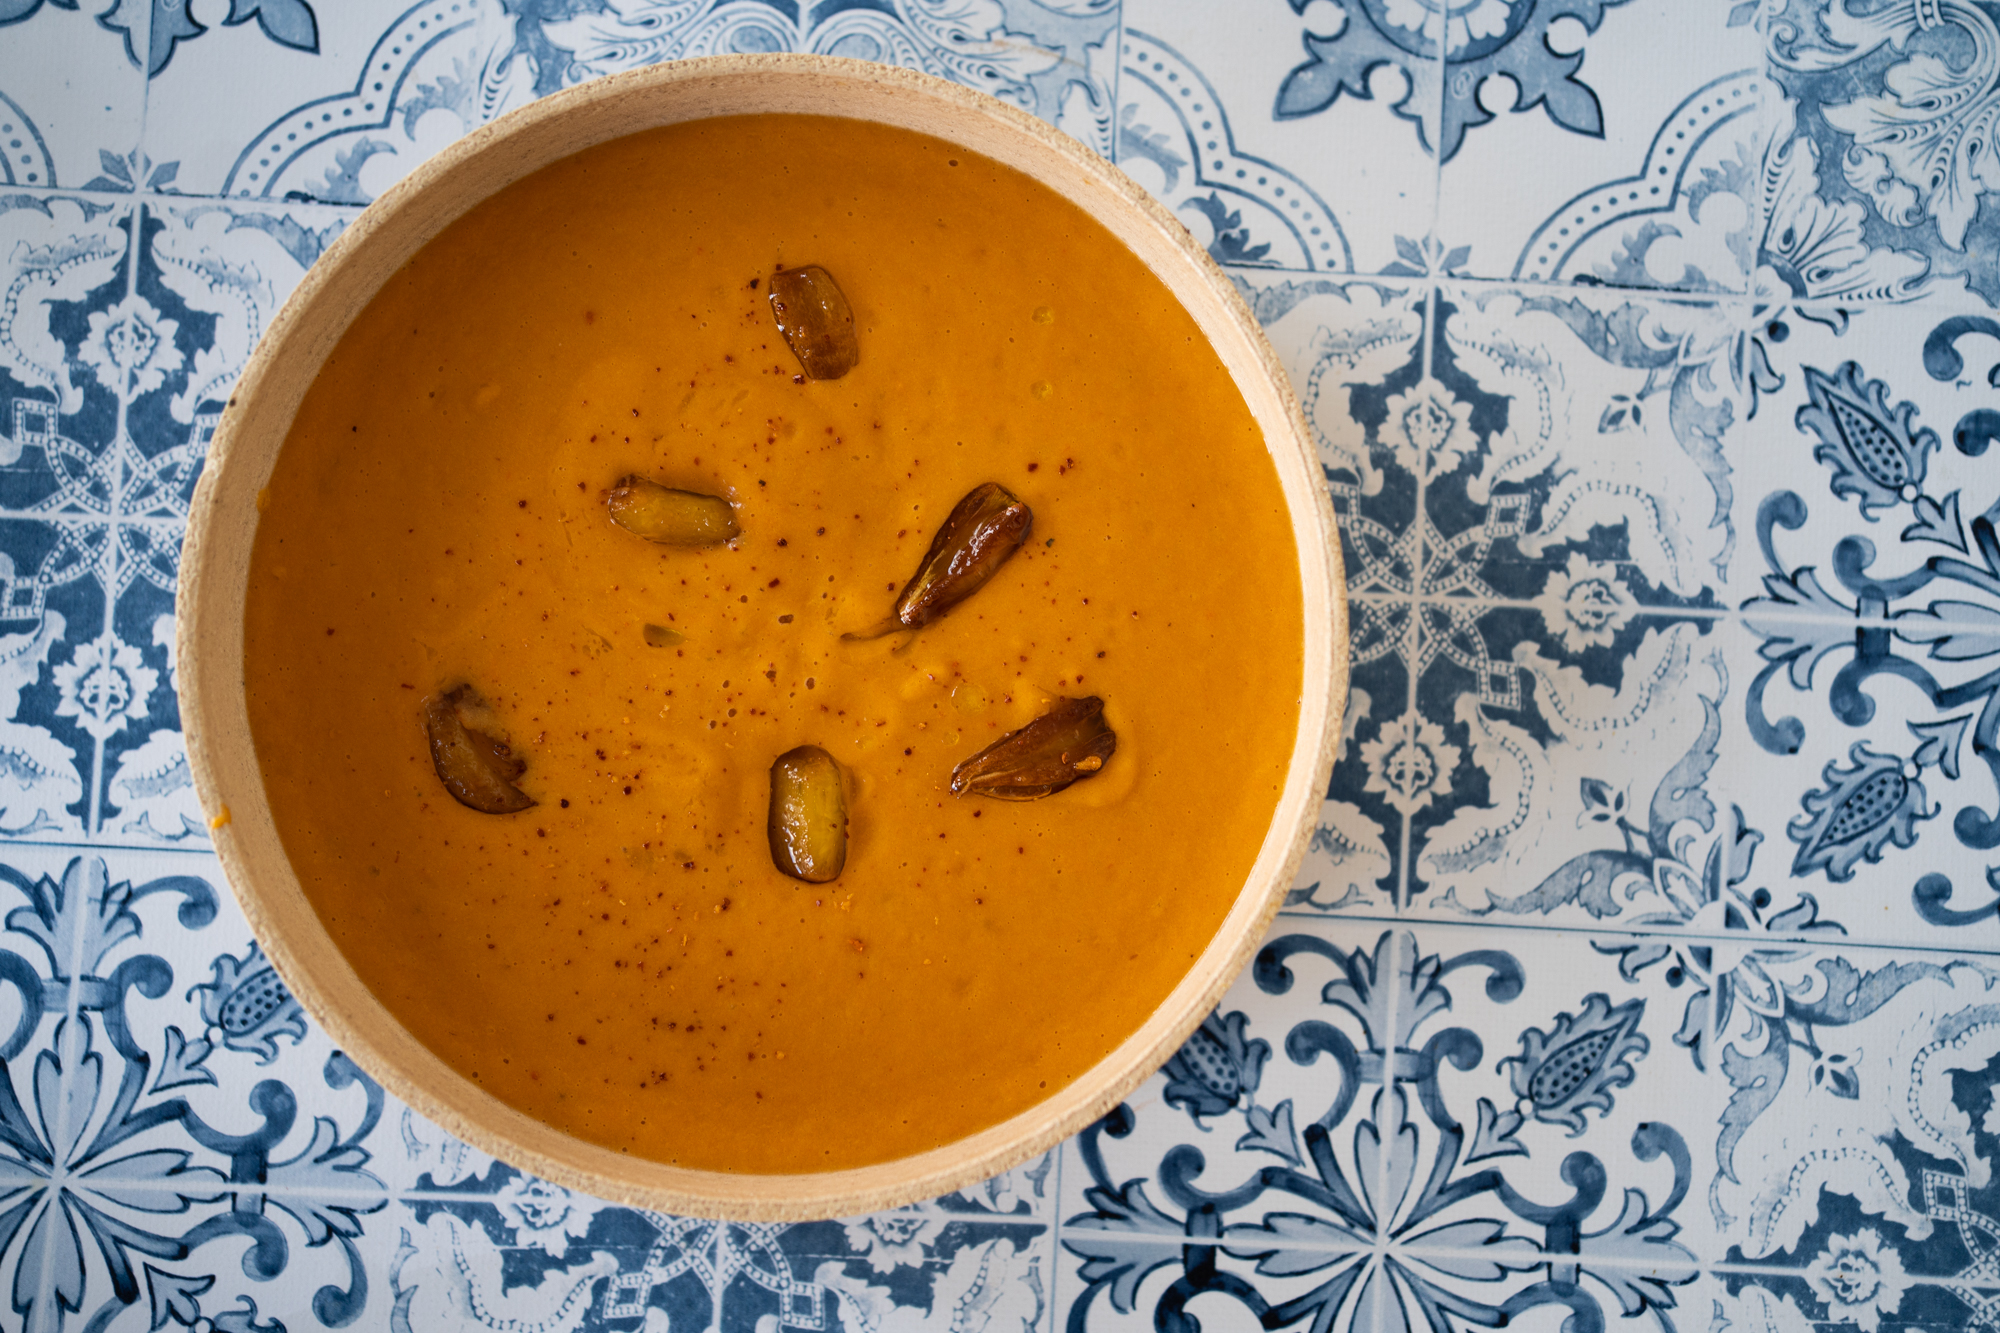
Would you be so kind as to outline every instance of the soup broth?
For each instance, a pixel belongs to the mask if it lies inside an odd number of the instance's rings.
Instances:
[[[371,990],[431,1051],[508,1104],[580,1138],[685,1167],[775,1174],[857,1167],[924,1151],[1001,1122],[1063,1088],[1135,1031],[1178,982],[1232,905],[1259,850],[1291,757],[1301,681],[1301,591],[1286,503],[1260,433],[1223,366],[1169,291],[1101,225],[1029,177],[939,140],[859,121],[756,115],[658,129],[589,149],[518,182],[451,225],[394,276],[342,337],[307,394],[260,504],[246,615],[246,694],[267,795],[289,859],[332,937]],[[1029,538],[987,585],[931,625],[868,639],[961,496],[996,481],[1033,510]],[[1117,749],[1089,780],[1031,802],[951,794],[953,767],[1064,698],[1099,697]],[[772,761],[801,745],[821,746],[841,766],[850,833],[838,879],[808,884],[778,871],[765,833]],[[489,815],[457,803],[440,783],[425,732],[425,703],[462,684],[479,692],[516,759],[531,808]],[[839,380],[807,379],[772,319],[771,274],[820,264],[851,302],[859,362]],[[679,547],[643,541],[607,517],[607,493],[632,475],[730,501],[741,534],[725,544]]]

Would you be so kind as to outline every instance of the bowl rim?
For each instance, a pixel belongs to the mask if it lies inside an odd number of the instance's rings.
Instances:
[[[1303,859],[1340,739],[1348,679],[1348,607],[1337,528],[1305,418],[1284,368],[1232,280],[1166,207],[1098,153],[1017,107],[959,84],[899,67],[833,57],[786,53],[703,57],[634,69],[563,89],[473,130],[421,164],[365,209],[310,268],[251,353],[217,427],[191,505],[177,589],[177,690],[192,775],[218,859],[256,939],[289,989],[330,1038],[390,1093],[452,1134],[514,1167],[613,1202],[708,1218],[787,1221],[859,1215],[952,1192],[1041,1154],[1107,1113],[1168,1059],[1202,1023],[1257,950]],[[442,183],[524,147],[532,154],[562,121],[594,112],[615,121],[614,103],[661,101],[750,80],[782,93],[843,87],[860,95],[922,101],[1075,177],[1074,191],[1009,161],[1088,212],[1130,248],[1119,224],[1158,235],[1177,271],[1157,274],[1187,307],[1190,290],[1213,305],[1213,320],[1189,307],[1249,400],[1253,387],[1273,399],[1257,417],[1286,493],[1300,569],[1305,635],[1297,731],[1284,785],[1257,859],[1215,935],[1148,1021],[1055,1095],[990,1128],[915,1155],[871,1166],[785,1175],[697,1171],[630,1156],[551,1129],[484,1092],[417,1042],[355,977],[308,903],[280,848],[275,867],[258,868],[278,844],[260,782],[230,778],[256,759],[242,705],[242,585],[220,586],[239,563],[245,576],[257,517],[242,502],[267,480],[304,388],[284,411],[276,445],[258,418],[292,362],[309,363],[314,378],[335,342],[396,266],[470,209],[523,177],[577,151],[648,128],[742,112],[644,119],[545,155],[426,221]],[[316,304],[375,249],[404,243],[404,253],[326,332]],[[1285,480],[1287,465],[1306,469],[1308,497]],[[953,128],[911,127],[958,144]],[[1313,651],[1317,639],[1327,649],[1321,673]]]

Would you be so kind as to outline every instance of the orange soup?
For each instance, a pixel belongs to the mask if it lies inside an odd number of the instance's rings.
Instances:
[[[1165,287],[1102,226],[1028,177],[940,141],[863,122],[760,115],[655,130],[581,152],[508,188],[447,229],[392,278],[334,349],[302,405],[261,503],[246,616],[246,691],[268,798],[289,858],[333,938],[374,994],[434,1053],[510,1105],[580,1138],[685,1167],[775,1174],[858,1167],[933,1148],[1008,1119],[1065,1086],[1139,1028],[1210,940],[1255,860],[1290,762],[1301,686],[1301,593],[1288,509],[1258,428],[1208,343]],[[986,586],[922,629],[852,640],[881,623],[959,498],[991,481],[1032,508],[1032,533]],[[1067,698],[1100,697],[1117,749],[1089,779],[1029,802],[951,794],[954,766]],[[766,830],[773,760],[805,744],[834,756],[844,781],[849,840],[838,879],[809,884],[779,871]],[[463,684],[482,694],[532,807],[482,814],[447,794],[426,739],[426,703]],[[842,379],[807,379],[773,320],[771,274],[822,265],[850,300],[860,360]],[[609,520],[606,497],[628,475],[729,501],[741,533],[724,544],[676,547],[643,540]]]

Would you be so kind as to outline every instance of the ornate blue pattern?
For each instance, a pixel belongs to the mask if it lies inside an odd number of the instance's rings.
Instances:
[[[1467,131],[1494,118],[1480,102],[1480,87],[1496,75],[1512,81],[1517,89],[1515,112],[1540,108],[1553,122],[1571,132],[1594,136],[1602,134],[1602,108],[1596,92],[1578,77],[1583,54],[1562,55],[1550,40],[1550,28],[1566,19],[1594,32],[1609,9],[1627,0],[1361,0],[1346,10],[1346,21],[1335,35],[1303,34],[1308,60],[1287,74],[1276,95],[1275,114],[1281,118],[1311,115],[1328,109],[1341,96],[1370,98],[1369,76],[1382,65],[1396,66],[1408,80],[1408,92],[1395,108],[1397,115],[1414,123],[1423,148],[1448,161],[1459,151]],[[1292,0],[1294,10],[1304,12],[1307,0]]]
[[[1456,1333],[1475,1328],[1968,1330],[2000,1326],[2000,674],[1999,296],[2000,5],[1991,0],[939,0],[116,0],[0,0],[0,1326],[42,1333],[511,1330],[541,1333],[1099,1333],[1114,1327]],[[1156,1077],[1081,1138],[975,1189],[873,1218],[768,1227],[660,1216],[577,1196],[468,1148],[389,1099],[307,1021],[228,901],[189,780],[173,695],[173,601],[180,532],[207,442],[245,357],[287,293],[364,203],[445,143],[517,105],[596,75],[705,52],[783,49],[883,59],[956,79],[1027,108],[1122,162],[1227,267],[1293,376],[1337,513],[1354,603],[1349,728],[1298,885],[1252,969]]]

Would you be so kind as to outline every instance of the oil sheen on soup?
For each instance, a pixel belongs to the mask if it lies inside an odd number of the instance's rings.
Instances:
[[[1213,936],[1256,858],[1291,758],[1301,677],[1301,597],[1286,502],[1256,426],[1216,355],[1165,287],[1100,225],[1026,176],[941,141],[862,122],[778,116],[722,119],[648,132],[587,150],[517,183],[449,227],[392,278],[346,333],[310,388],[261,503],[246,616],[248,707],[269,801],[286,851],[331,936],[373,992],[431,1051],[510,1105],[583,1139],[689,1168],[782,1173],[861,1167],[937,1147],[1010,1118],[1073,1081],[1142,1025]],[[1032,509],[1031,533],[986,585],[927,626],[866,638],[888,615],[954,504],[989,482]],[[1067,699],[1099,698],[1117,749],[1088,779],[1033,801],[952,794],[954,767]],[[805,744],[831,755],[844,781],[848,842],[838,879],[814,884],[780,873],[767,832],[773,760]],[[425,705],[462,685],[484,699],[484,731],[511,750],[526,808],[487,814],[452,799],[432,762]],[[839,379],[809,379],[773,319],[773,273],[821,265],[850,302],[859,361]],[[726,500],[740,533],[714,545],[659,545],[610,520],[607,497],[624,477]]]

